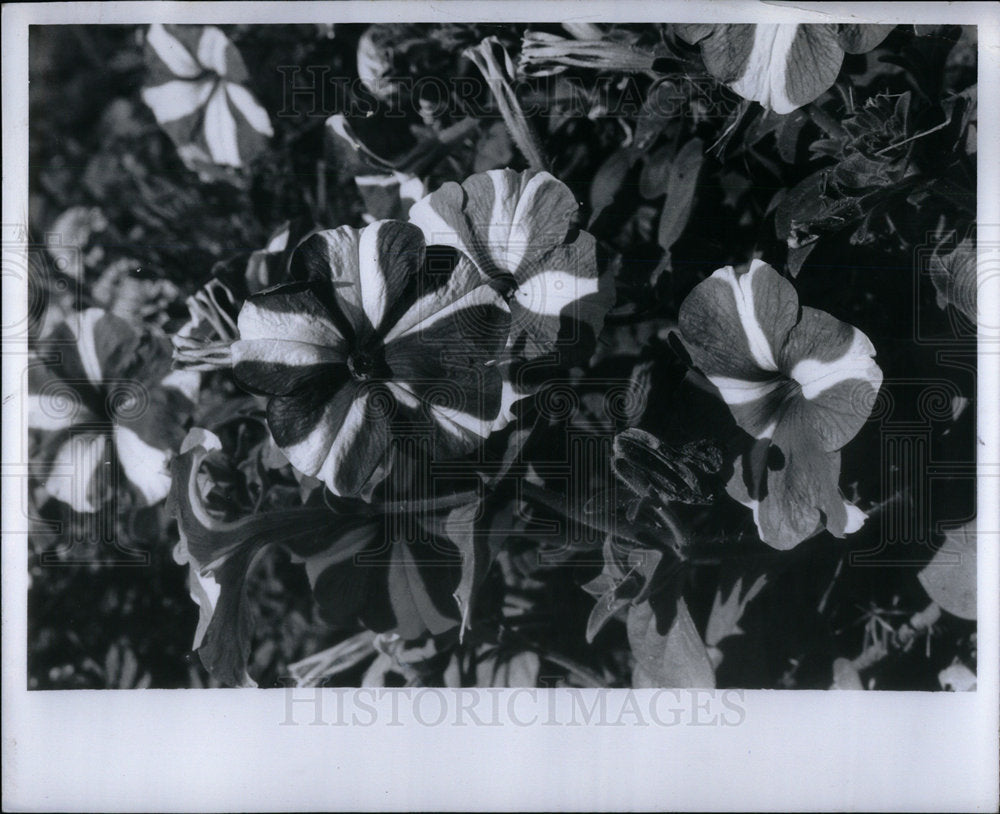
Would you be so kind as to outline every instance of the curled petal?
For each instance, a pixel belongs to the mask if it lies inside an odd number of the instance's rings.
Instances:
[[[177,519],[180,541],[174,552],[175,560],[191,567],[189,588],[200,609],[200,618],[194,644],[206,669],[222,683],[235,686],[252,685],[247,669],[254,618],[247,597],[247,577],[266,545],[278,543],[300,560],[323,555],[332,560],[349,558],[357,549],[358,540],[344,533],[344,519],[327,508],[294,508],[254,515],[232,522],[224,522],[212,516],[204,504],[198,477],[201,464],[209,454],[221,450],[219,439],[211,433],[198,429],[190,433],[173,464],[173,481],[168,507],[172,515]]]

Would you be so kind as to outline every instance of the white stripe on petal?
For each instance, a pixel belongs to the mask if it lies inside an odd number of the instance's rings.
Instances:
[[[514,248],[510,247],[511,232],[514,222],[516,202],[514,184],[519,178],[518,174],[508,170],[492,170],[487,173],[494,187],[494,199],[489,224],[472,224],[474,232],[481,232],[484,226],[487,227],[488,243],[487,250],[489,254],[498,264],[502,270],[512,272],[516,269],[517,265],[510,265],[511,257],[520,260],[526,247]]]
[[[170,450],[156,448],[145,442],[132,430],[122,426],[116,426],[114,434],[119,461],[128,480],[139,489],[148,504],[152,505],[165,498],[170,489],[171,479],[169,470]]]
[[[784,383],[782,379],[774,379],[767,381],[751,381],[713,375],[708,375],[709,380],[718,388],[725,402],[730,405],[738,405],[750,403],[765,397]]]
[[[204,126],[204,133],[213,161],[218,164],[236,167],[242,166],[239,152],[235,120],[229,108],[228,98],[225,92],[224,85],[220,84],[212,95],[206,108]]]
[[[813,359],[805,359],[797,363],[791,371],[791,377],[801,385],[803,396],[807,399],[814,399],[827,390],[844,381],[853,380],[867,381],[877,388],[881,381],[881,373],[873,358],[876,350],[869,339],[855,327],[851,344],[842,356],[832,361],[821,361]]]
[[[163,124],[178,120],[194,113],[204,104],[211,92],[214,83],[208,80],[197,82],[182,80],[174,80],[157,86],[142,89],[142,99],[153,112],[158,123]]]
[[[518,199],[511,217],[511,222],[507,241],[506,260],[507,264],[505,270],[514,273],[518,268],[532,238],[537,241],[539,237],[553,241],[562,239],[563,235],[532,235],[530,227],[535,214],[536,199],[538,191],[541,187],[550,183],[558,183],[555,178],[545,171],[533,176],[525,186]]]
[[[100,384],[104,377],[102,366],[97,353],[95,336],[94,332],[96,324],[105,314],[103,310],[95,308],[89,308],[81,314],[79,333],[77,340],[77,350],[87,377],[94,384]]]
[[[148,30],[146,37],[147,42],[172,73],[180,78],[192,78],[201,73],[201,68],[193,57],[183,44],[169,33],[162,24],[152,24]]]
[[[773,350],[758,320],[755,308],[753,289],[753,279],[758,268],[767,267],[759,261],[754,261],[747,273],[738,276],[732,267],[728,266],[718,270],[711,275],[728,284],[732,290],[738,315],[753,359],[759,368],[766,371],[778,371]]]
[[[472,249],[460,236],[453,224],[448,223],[434,207],[432,203],[436,198],[433,193],[422,198],[413,204],[409,214],[410,222],[418,226],[423,232],[427,245],[444,245],[457,249],[470,257],[474,257]],[[457,213],[456,216],[464,219],[464,213]]]
[[[74,435],[59,448],[53,461],[52,471],[45,485],[46,491],[53,497],[69,505],[77,512],[90,513],[97,511],[99,506],[90,498],[96,478],[98,496],[103,496],[109,480],[110,461],[107,457],[107,441],[104,435]]]
[[[449,408],[441,405],[428,404],[432,418],[440,426],[452,435],[460,439],[466,439],[470,432],[483,438],[487,437],[492,429],[493,420],[486,420],[453,408]]]
[[[229,44],[228,40],[221,30],[213,26],[207,26],[203,31],[198,43],[198,60],[203,67],[213,71],[221,76],[225,76],[227,72],[226,57],[226,49]]]
[[[29,394],[27,400],[27,410],[28,426],[32,428],[52,431],[67,428],[75,424],[93,421],[93,415],[83,405],[76,391],[67,385],[54,392],[39,394]]]
[[[226,90],[232,103],[246,119],[253,129],[262,134],[269,137],[273,136],[273,129],[266,111],[246,88],[234,83],[226,83]]]
[[[382,228],[391,228],[390,222],[377,222],[361,230],[359,245],[359,281],[362,307],[372,326],[377,329],[380,325],[385,315],[387,304],[387,282],[379,261],[385,259],[392,263],[392,258],[380,258],[379,247],[379,233]]]
[[[798,32],[798,24],[757,24],[754,33],[754,41],[750,55],[740,78],[731,84],[732,89],[745,98],[757,101],[778,113],[789,113],[798,107],[789,100],[785,92],[787,80],[789,54]]]
[[[361,393],[354,399],[334,440],[327,456],[316,476],[325,483],[334,494],[340,494],[336,487],[335,482],[337,473],[354,444],[359,442],[359,437],[363,430],[365,423],[365,416],[368,397],[366,393]],[[291,460],[290,449],[284,450]]]
[[[515,294],[517,301],[525,308],[537,314],[548,316],[559,316],[567,305],[589,295],[598,294],[598,281],[596,277],[590,278],[578,277],[569,272],[553,270],[533,275],[520,284]]]

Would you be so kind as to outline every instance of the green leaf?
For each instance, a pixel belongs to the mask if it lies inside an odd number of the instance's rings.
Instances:
[[[664,591],[651,599],[629,609],[627,624],[628,638],[637,663],[633,677],[633,685],[671,688],[715,688],[715,676],[704,644],[691,617],[684,599],[675,591]]]
[[[703,145],[700,139],[695,138],[685,144],[678,153],[670,168],[665,200],[658,228],[658,243],[664,251],[669,252],[686,227],[692,211],[698,176],[703,160]]]
[[[589,225],[593,224],[603,212],[614,200],[620,190],[629,171],[639,156],[639,153],[632,149],[623,147],[614,152],[603,162],[594,175],[590,189],[590,200],[591,214]]]

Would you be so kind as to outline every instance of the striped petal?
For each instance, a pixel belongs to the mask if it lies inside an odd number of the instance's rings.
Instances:
[[[415,204],[410,212],[410,221],[422,228],[427,243],[450,246],[468,255],[490,276],[511,274],[519,283],[533,260],[564,242],[578,205],[570,189],[547,172],[517,172],[504,168],[474,175],[460,185],[450,182]]]
[[[594,346],[603,326],[605,316],[614,301],[613,280],[596,276],[596,241],[590,233],[582,232],[572,244],[558,246],[539,258],[531,267],[523,269],[522,277],[511,301],[512,321],[509,346],[519,355],[528,359],[548,353],[558,344],[569,351],[581,345],[589,352]]]
[[[730,404],[748,402],[758,388],[771,382],[778,371],[777,357],[798,317],[798,297],[793,287],[769,266],[756,260],[746,274],[736,274],[732,267],[719,269],[695,288],[682,304],[679,315],[681,337],[696,366],[725,393],[732,394]]]
[[[51,471],[45,484],[46,491],[54,498],[69,505],[73,510],[82,513],[95,513],[107,500],[113,489],[113,463],[111,459],[111,449],[104,434],[86,433],[73,435],[59,447],[52,462]]]
[[[594,238],[584,232],[571,244],[564,244],[578,206],[570,189],[546,172],[515,172],[511,170],[495,170],[471,176],[460,186],[450,182],[412,206],[409,220],[421,227],[428,244],[447,245],[468,256],[490,277],[511,281],[518,287],[510,303],[513,317],[509,348],[526,359],[552,351],[563,325],[578,323],[566,336],[578,343],[578,324],[586,325],[595,340],[614,296],[608,285],[599,284]]]
[[[346,371],[346,341],[313,291],[293,284],[254,296],[245,302],[238,319],[240,338],[231,346],[234,374],[238,381],[251,391],[285,396],[314,378],[325,377],[331,381]]]
[[[811,428],[821,440],[823,448],[828,451],[838,450],[855,436],[869,416],[882,381],[882,371],[874,360],[875,348],[865,334],[825,313],[811,308],[802,308],[802,319],[789,334],[788,341],[782,351],[782,365],[801,389],[802,409]]]
[[[865,516],[857,508],[845,501],[838,487],[840,468],[840,452],[825,452],[813,437],[796,433],[793,421],[790,426],[783,424],[777,428],[774,438],[755,442],[749,451],[736,461],[733,477],[726,488],[732,497],[750,508],[761,540],[776,549],[788,550],[824,529],[839,538],[859,528]]]
[[[703,26],[689,27],[688,38],[699,40],[706,69],[747,100],[760,102],[763,106],[780,114],[788,113],[812,101],[833,85],[843,60],[844,51],[838,41],[838,27],[830,24],[754,24],[714,25],[708,34]]]
[[[263,136],[269,137],[273,136],[273,129],[266,111],[249,91],[241,85],[230,82],[226,82],[225,89],[230,103],[249,126]]]
[[[212,161],[217,164],[238,167],[243,163],[239,151],[236,121],[230,109],[224,85],[219,84],[216,88],[205,108],[204,125],[204,135]]]
[[[220,29],[213,26],[205,26],[198,41],[197,52],[198,61],[203,68],[210,70],[220,76],[226,76],[228,72],[227,51],[232,48],[230,42]]]
[[[189,79],[199,75],[203,70],[196,57],[177,34],[177,29],[173,26],[168,27],[161,24],[154,24],[149,27],[146,36],[146,41],[160,62],[168,69],[170,73],[179,78]]]
[[[332,284],[332,295],[349,325],[355,341],[363,344],[374,335],[387,319],[392,319],[405,291],[424,264],[424,243],[420,231],[411,225],[393,221],[378,221],[360,230],[347,226],[314,234],[297,248],[292,259],[292,274],[299,279],[324,281]]]
[[[343,334],[334,323],[329,312],[318,299],[313,291],[303,286],[295,284],[281,287],[253,296],[246,301],[240,312],[237,323],[241,342],[287,342],[310,345],[335,351],[342,351],[345,341]],[[273,354],[273,360],[281,360],[280,351]]]
[[[153,112],[158,123],[162,125],[192,116],[199,112],[208,99],[215,84],[211,80],[193,81],[175,79],[160,85],[144,88],[142,92],[143,101]]]
[[[342,496],[360,496],[370,484],[376,471],[385,461],[388,444],[387,422],[367,393],[351,381],[334,390],[330,385],[319,385],[301,389],[289,395],[272,398],[268,406],[268,423],[275,441],[295,468],[304,473],[322,480],[333,493]]]
[[[169,468],[172,452],[168,449],[162,449],[144,440],[133,430],[124,426],[117,426],[114,430],[114,438],[119,462],[126,477],[140,492],[148,505],[152,505],[164,499],[169,492],[171,481]]]

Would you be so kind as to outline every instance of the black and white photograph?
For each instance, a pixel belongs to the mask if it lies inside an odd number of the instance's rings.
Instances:
[[[550,751],[567,726],[599,752],[637,728],[647,741],[710,721],[716,739],[785,726],[753,701],[809,704],[847,731],[868,704],[915,704],[897,738],[970,718],[976,703],[993,715],[966,744],[978,763],[926,805],[941,810],[996,810],[996,767],[997,357],[1000,262],[994,166],[997,84],[985,84],[984,42],[997,46],[996,4],[931,4],[910,23],[854,8],[773,16],[751,3],[606,6],[412,2],[287,4],[203,4],[124,4],[123,16],[21,14],[17,58],[4,40],[4,141],[24,148],[4,169],[4,682],[33,704],[66,708],[67,732],[90,726],[82,705],[142,704],[155,718],[122,717],[129,727],[206,728],[191,704],[268,705],[252,748],[257,763],[279,737],[339,739],[410,728],[422,750],[458,732],[507,727],[516,746],[545,726]],[[382,790],[373,767],[367,796],[331,789],[312,798],[205,797],[202,810],[479,807],[672,808],[680,803],[609,789],[589,802],[507,772],[510,799],[413,791],[420,756],[408,754],[398,797]],[[149,799],[91,787],[78,798],[45,795],[18,766],[28,747],[4,736],[4,777],[16,779],[9,810],[198,810],[161,778]],[[790,790],[774,808],[916,810],[899,757],[878,794]],[[802,734],[800,765],[822,760],[826,734]],[[709,784],[687,807],[741,809]],[[942,738],[942,762],[965,766]],[[28,718],[4,700],[5,722]]]

